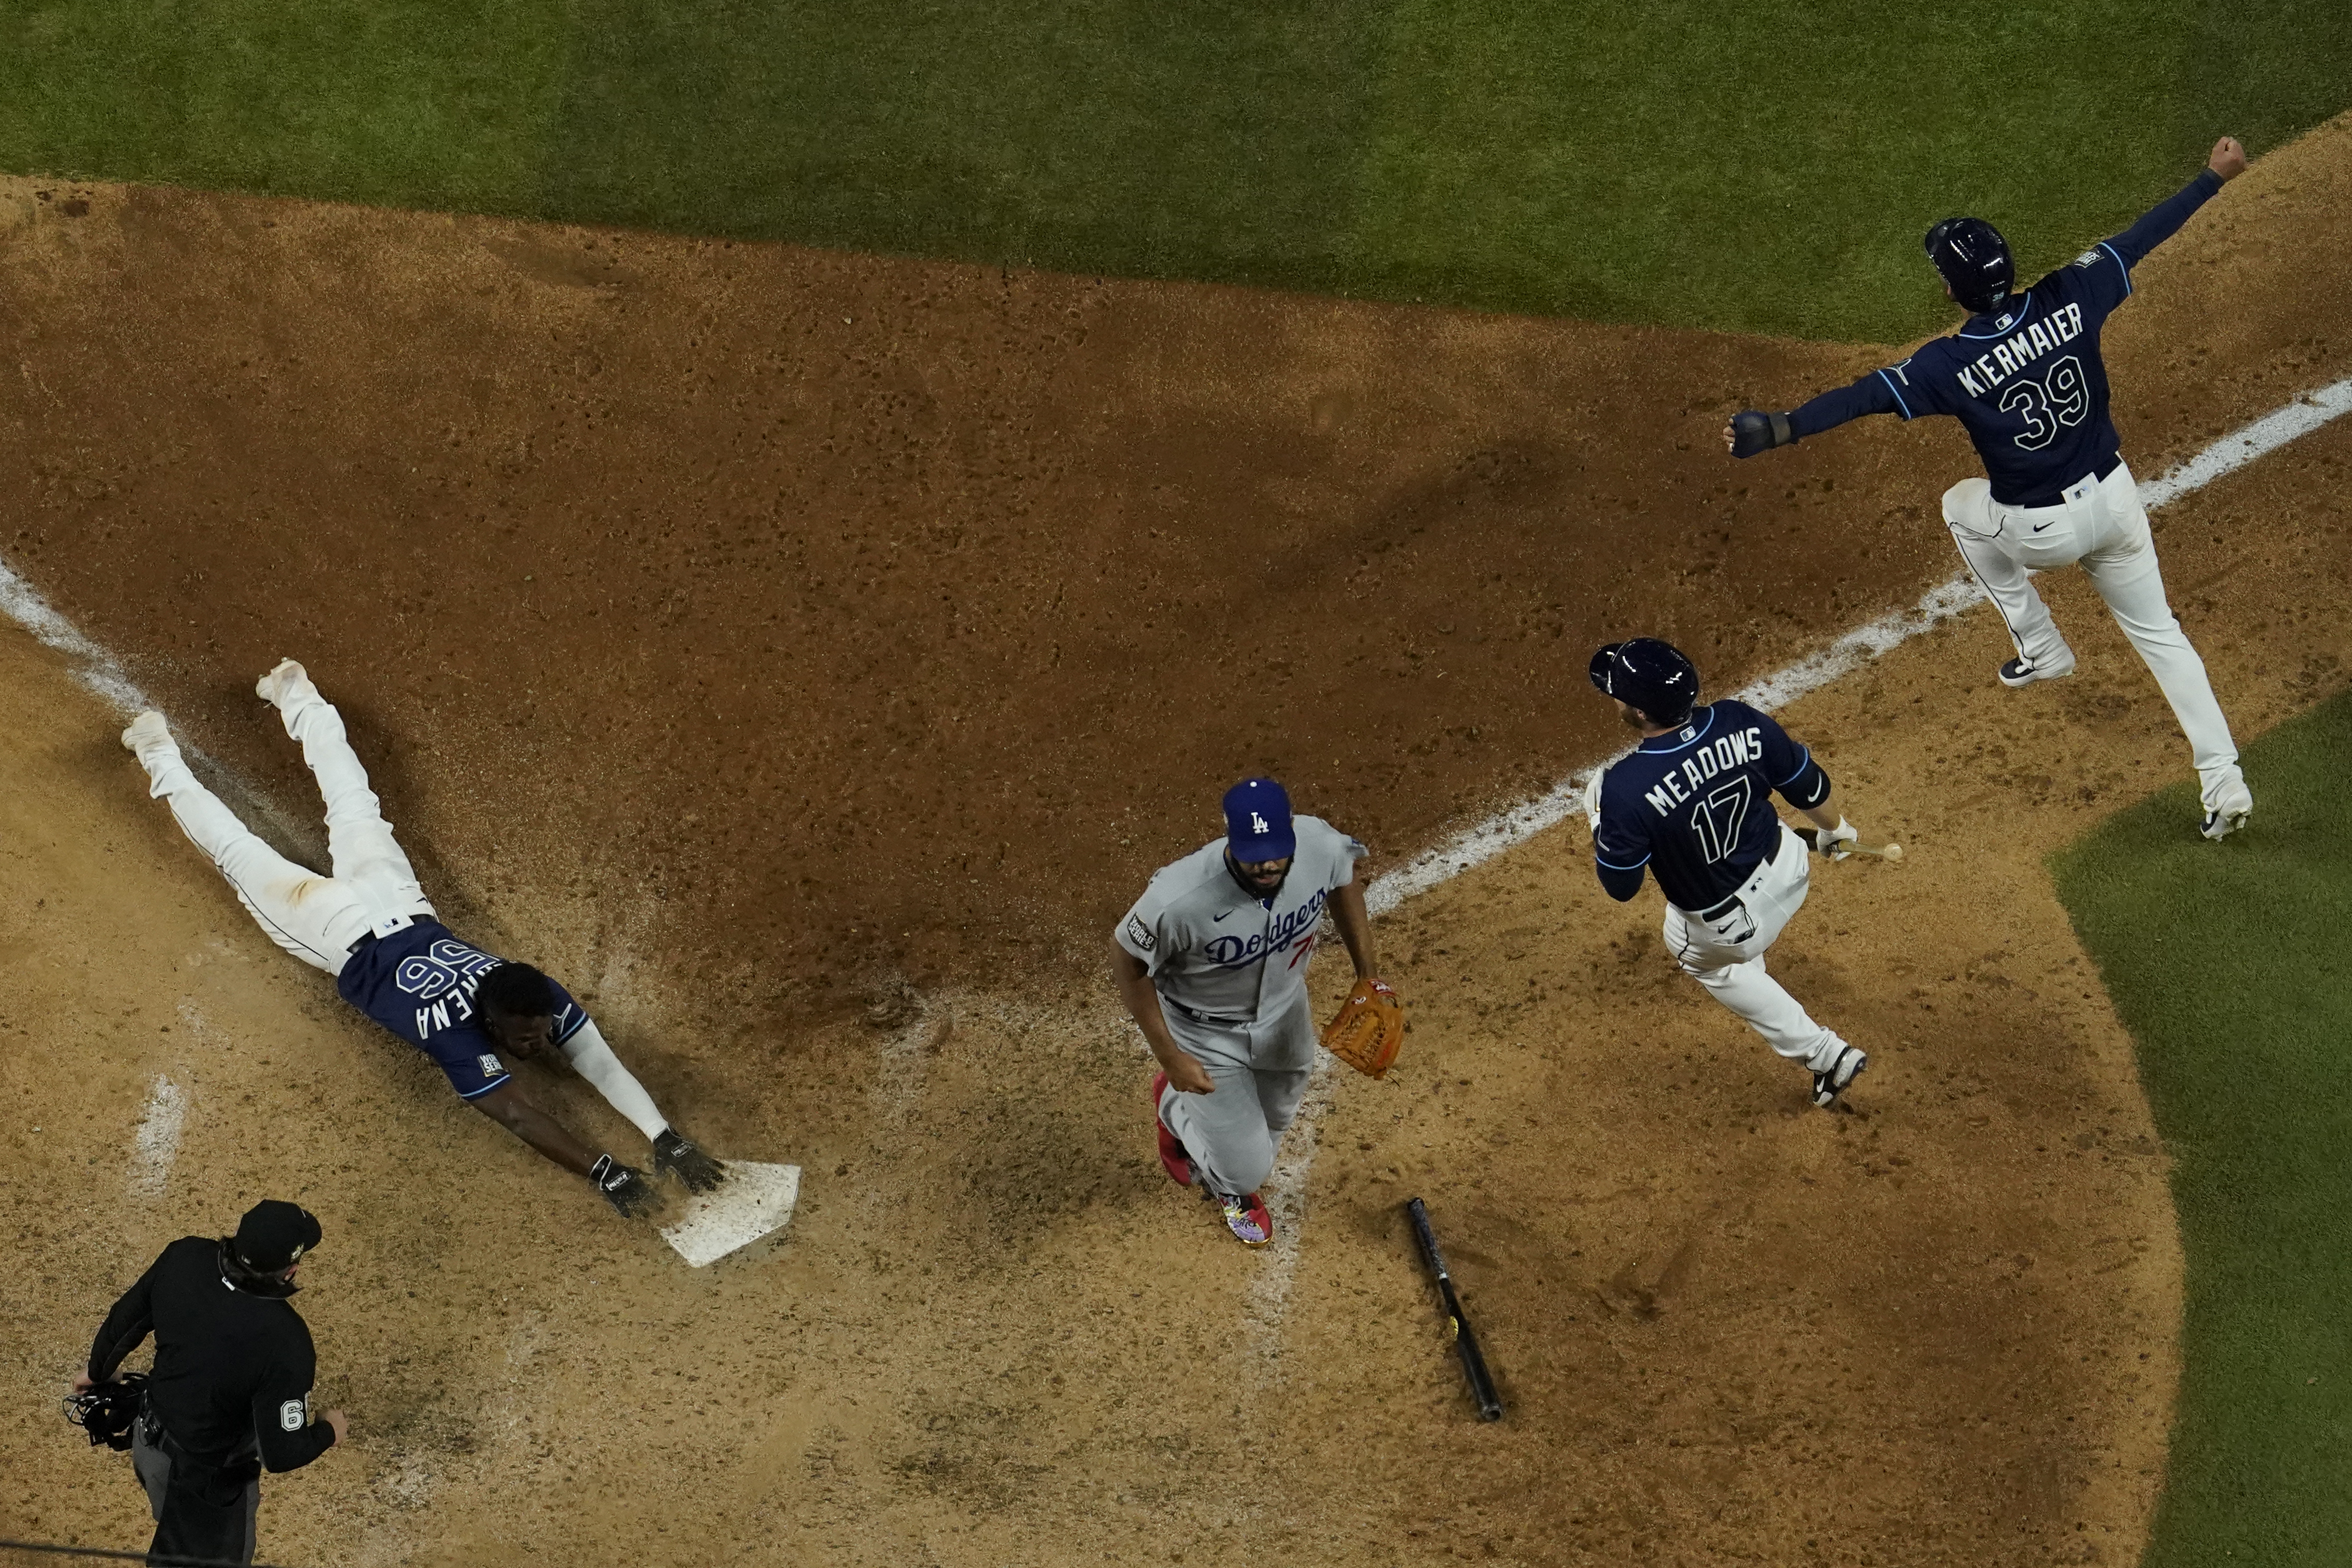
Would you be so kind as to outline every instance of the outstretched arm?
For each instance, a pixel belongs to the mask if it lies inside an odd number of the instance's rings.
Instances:
[[[640,1172],[604,1154],[594,1154],[534,1105],[511,1080],[469,1102],[560,1166],[589,1178],[604,1198],[624,1216],[634,1216],[653,1207],[657,1200],[653,1186]]]
[[[556,1164],[579,1175],[589,1176],[599,1157],[530,1101],[512,1080],[467,1102],[503,1126]]]
[[[1920,411],[1903,389],[1903,366],[1869,373],[1849,385],[1823,393],[1786,414],[1748,410],[1737,415],[1722,428],[1726,447],[1734,457],[1743,458],[1822,433],[1851,420],[1874,414],[1897,414],[1907,420]]]
[[[650,1140],[656,1140],[670,1125],[636,1079],[614,1054],[594,1021],[585,1021],[560,1047],[572,1068],[599,1091],[612,1107],[638,1128]]]
[[[656,1173],[675,1172],[690,1190],[698,1193],[714,1189],[724,1177],[725,1166],[672,1127],[637,1079],[616,1057],[593,1020],[585,1020],[560,1047],[570,1063],[615,1109],[648,1137],[654,1147]]]
[[[2190,216],[2227,182],[2244,171],[2247,163],[2243,148],[2234,138],[2223,137],[2216,144],[2206,167],[2181,190],[2149,210],[2129,228],[2106,242],[2127,271],[2154,248],[2178,232]]]

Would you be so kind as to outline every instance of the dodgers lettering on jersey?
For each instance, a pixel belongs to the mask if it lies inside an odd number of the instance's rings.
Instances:
[[[1624,877],[1627,897],[1646,866],[1669,900],[1687,911],[1705,910],[1737,890],[1780,843],[1780,825],[1769,795],[1776,790],[1800,807],[1819,805],[1831,793],[1828,776],[1773,719],[1745,703],[1726,700],[1695,710],[1687,724],[1666,735],[1644,739],[1632,754],[1609,767],[1603,777],[1594,856],[1602,871]]]
[[[501,1086],[509,1076],[478,1019],[472,997],[484,973],[506,961],[457,939],[437,920],[419,919],[404,931],[367,942],[347,961],[336,982],[341,996],[382,1026],[434,1058],[460,1097],[471,1100]],[[560,1046],[590,1022],[588,1015],[560,984],[556,984],[553,1039]]]
[[[1974,315],[1958,333],[1928,342],[1906,360],[1811,400],[1788,415],[1791,430],[1800,440],[1869,414],[1895,414],[1905,419],[1945,414],[1960,419],[1984,464],[1994,499],[2011,507],[2058,505],[2064,490],[2089,475],[2105,475],[2119,460],[2119,445],[2110,415],[2110,388],[2099,342],[2102,325],[2133,291],[2130,269],[2218,190],[2221,182],[2209,169],[2120,234],[2101,242],[1990,314]]]
[[[1303,995],[1307,962],[1316,945],[1318,926],[1333,890],[1353,881],[1355,863],[1366,854],[1364,846],[1314,816],[1297,816],[1293,824],[1297,841],[1289,873],[1273,898],[1256,900],[1236,881],[1224,864],[1226,841],[1221,838],[1159,871],[1115,931],[1119,946],[1145,964],[1163,999],[1207,1016],[1243,1022],[1276,1016]]]

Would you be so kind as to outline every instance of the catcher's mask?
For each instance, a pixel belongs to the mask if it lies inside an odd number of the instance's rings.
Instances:
[[[1642,637],[1601,647],[1593,656],[1588,671],[1593,685],[1602,692],[1638,710],[1662,727],[1678,724],[1687,717],[1699,693],[1698,673],[1690,660],[1673,646],[1659,639]]]
[[[1996,227],[1980,218],[1956,216],[1940,221],[1927,232],[1923,244],[1927,257],[1958,303],[1974,313],[1986,314],[2000,309],[2014,288],[2014,266],[2009,245]]]
[[[143,1374],[131,1373],[65,1400],[66,1419],[85,1431],[92,1447],[102,1444],[120,1452],[131,1447],[131,1433],[142,1408],[146,1380]]]

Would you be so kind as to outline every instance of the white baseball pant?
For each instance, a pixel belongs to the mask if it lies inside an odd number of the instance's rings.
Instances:
[[[1808,896],[1811,858],[1802,840],[1783,825],[1776,850],[1711,919],[1667,904],[1663,932],[1668,952],[1721,1004],[1759,1033],[1777,1054],[1802,1062],[1812,1071],[1831,1071],[1846,1046],[1842,1038],[1818,1023],[1767,971],[1765,953]]]
[[[1291,1006],[1271,1020],[1249,1024],[1196,1017],[1163,999],[1162,1014],[1176,1042],[1202,1063],[1216,1089],[1207,1096],[1169,1089],[1162,1095],[1158,1112],[1163,1123],[1182,1142],[1203,1185],[1219,1194],[1237,1196],[1258,1192],[1272,1173],[1282,1134],[1294,1121],[1309,1085],[1317,1040],[1309,1004],[1301,991]]]
[[[299,742],[325,801],[331,876],[321,876],[286,858],[254,834],[189,771],[175,743],[166,740],[142,745],[137,754],[152,778],[151,796],[165,799],[186,837],[210,858],[259,925],[283,950],[331,975],[339,973],[355,942],[372,931],[385,935],[434,910],[381,810],[363,767],[351,748],[340,715],[306,678],[280,696],[281,714],[289,735]]]
[[[2147,515],[2127,465],[2120,462],[2104,480],[2086,475],[2054,506],[2019,509],[1994,500],[1987,479],[1974,477],[1952,487],[1943,497],[1944,515],[1963,559],[2000,610],[2020,658],[2038,668],[2063,675],[2074,668],[2074,657],[2027,574],[2079,563],[2157,680],[2191,747],[2205,809],[2219,810],[2244,790],[2236,748],[2202,661],[2168,607]]]

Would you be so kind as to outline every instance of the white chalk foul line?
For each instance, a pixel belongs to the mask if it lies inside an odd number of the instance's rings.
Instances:
[[[1616,760],[1612,756],[1564,779],[1539,797],[1506,808],[1371,882],[1366,895],[1369,910],[1378,916],[1504,853],[1580,811],[1583,791],[1592,773]],[[1963,574],[1929,590],[1914,606],[1887,615],[1843,636],[1828,647],[1734,693],[1736,699],[1769,712],[1837,680],[1985,599],[1974,579]],[[1262,1356],[1275,1358],[1299,1253],[1295,1232],[1306,1211],[1306,1184],[1319,1138],[1317,1122],[1332,1100],[1327,1082],[1330,1058],[1319,1052],[1307,1100],[1286,1138],[1296,1142],[1296,1157],[1284,1157],[1261,1196],[1290,1235],[1263,1260],[1249,1290],[1249,1331]],[[2326,385],[2214,442],[2185,464],[2138,488],[2144,503],[2151,510],[2171,503],[2352,410],[2352,377]]]
[[[1737,699],[1770,712],[1836,680],[1985,599],[1973,579],[1962,574],[1934,588],[1909,609],[1899,610],[1840,637],[1833,644],[1735,693]],[[1533,837],[1580,810],[1582,793],[1593,767],[1566,778],[1543,795],[1501,811],[1371,882],[1366,902],[1374,913],[1382,913]],[[2352,410],[2352,377],[2326,385],[2214,442],[2187,463],[2140,487],[2142,500],[2154,511]]]
[[[130,679],[112,655],[86,637],[17,574],[0,563],[0,611],[32,633],[40,641],[65,653],[76,662],[72,677],[129,716],[152,706],[143,692]]]

